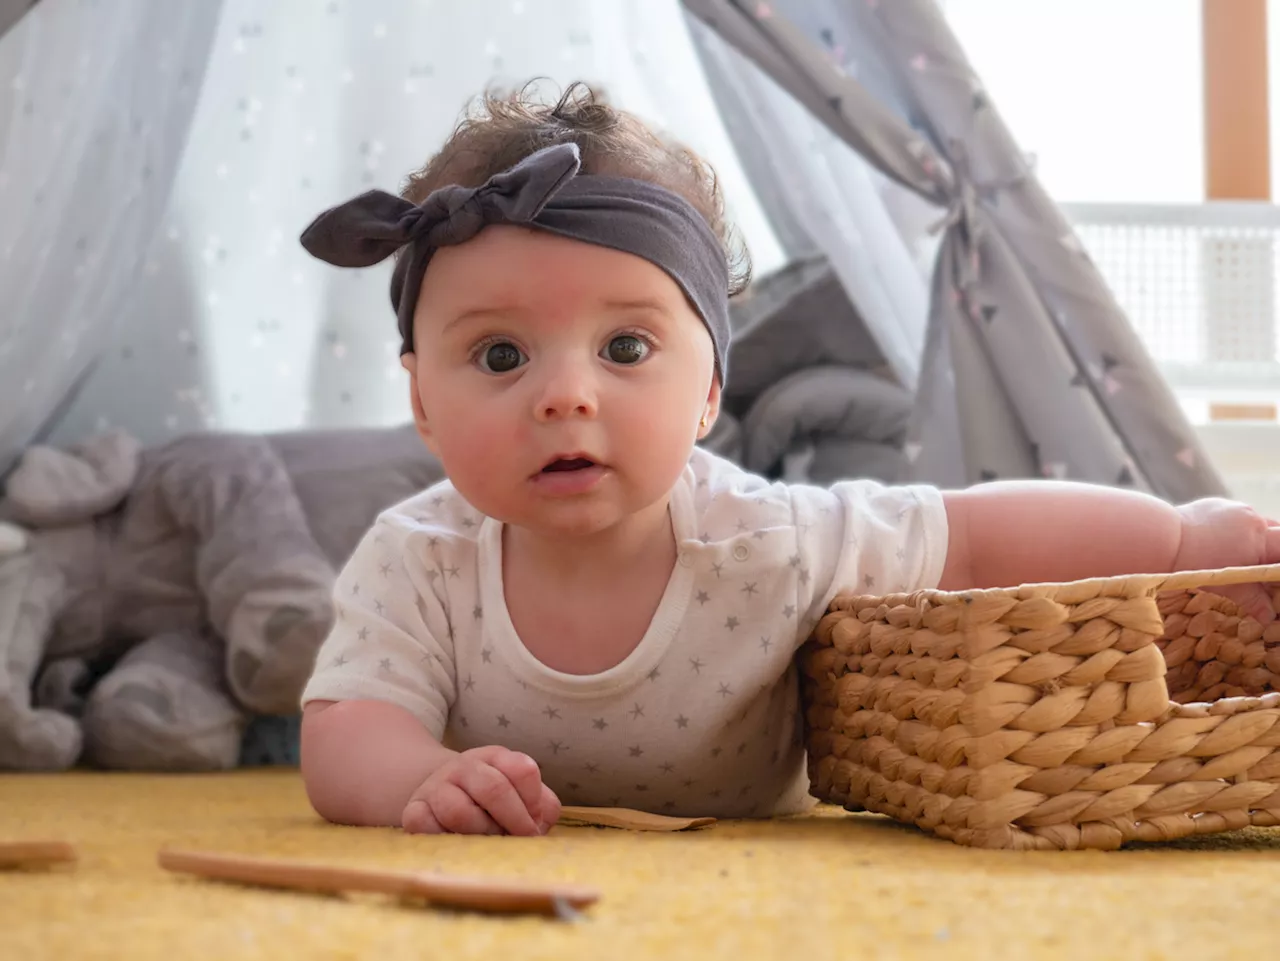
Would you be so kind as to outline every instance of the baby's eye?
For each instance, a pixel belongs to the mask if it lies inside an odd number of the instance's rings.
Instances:
[[[651,348],[643,339],[635,335],[626,334],[613,337],[603,352],[611,362],[626,365],[634,365],[644,359]]]
[[[503,341],[490,344],[481,351],[477,360],[482,369],[495,373],[504,373],[513,370],[521,364],[525,359],[519,349],[511,343]]]

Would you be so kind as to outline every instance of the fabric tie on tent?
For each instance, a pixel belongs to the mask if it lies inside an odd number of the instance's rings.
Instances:
[[[931,0],[904,0],[814,4],[728,0],[682,0],[686,9],[736,48],[886,177],[946,210],[931,292],[929,321],[918,384],[916,412],[906,446],[910,477],[951,486],[1005,477],[1044,476],[1142,488],[1175,502],[1224,493],[1224,485],[1200,450],[1200,445],[1176,400],[1060,212],[1038,184]],[[882,86],[895,92],[914,123],[910,127],[865,89],[811,34],[834,40],[838,28],[858,47],[858,73],[881,71]]]
[[[419,205],[381,190],[368,191],[319,215],[302,234],[301,243],[312,255],[340,267],[368,267],[406,248],[393,273],[390,296],[399,321],[403,354],[413,351],[413,320],[422,280],[431,256],[440,246],[464,244],[489,224],[515,224],[630,253],[650,261],[671,276],[695,306],[711,336],[721,383],[725,381],[731,333],[728,304],[728,264],[722,247],[705,219],[685,199],[655,184],[629,178],[579,174],[580,154],[576,144],[566,143],[541,149],[475,188],[449,184],[434,191]]]

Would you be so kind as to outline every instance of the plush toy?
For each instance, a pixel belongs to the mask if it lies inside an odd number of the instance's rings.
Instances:
[[[253,716],[297,714],[299,696],[332,618],[331,591],[336,572],[380,511],[439,480],[444,474],[411,427],[312,431],[264,435],[205,433],[146,450],[126,432],[104,432],[72,451],[37,445],[28,450],[8,478],[0,505],[0,769],[59,770],[83,761],[93,766],[143,770],[213,770],[237,765],[244,729]]]

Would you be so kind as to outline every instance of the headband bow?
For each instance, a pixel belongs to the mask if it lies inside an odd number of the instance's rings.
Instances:
[[[490,224],[522,225],[638,255],[661,268],[682,288],[711,334],[722,384],[730,335],[727,298],[728,271],[721,245],[702,216],[681,196],[649,182],[626,178],[579,174],[580,156],[577,144],[563,143],[539,150],[475,188],[449,184],[434,191],[419,205],[381,190],[370,190],[321,214],[302,232],[301,243],[315,257],[341,267],[369,267],[407,247],[392,273],[391,302],[398,316],[403,354],[413,350],[413,319],[421,283],[431,256],[439,247],[465,243]]]

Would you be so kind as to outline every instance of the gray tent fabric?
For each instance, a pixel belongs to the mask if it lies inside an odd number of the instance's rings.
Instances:
[[[938,241],[927,229],[941,216],[938,205],[898,186],[808,111],[798,107],[794,98],[696,17],[685,18],[708,85],[757,198],[793,261],[821,254],[832,268],[844,295],[854,300],[876,330],[876,344],[901,384],[915,391],[927,326],[930,278]]]
[[[814,471],[812,460],[807,466],[804,479],[821,484],[852,477],[872,477],[888,480],[900,473],[904,433],[911,408],[910,394],[894,382],[851,367],[829,364],[794,371],[771,386],[758,397],[742,422],[745,439],[742,462],[752,472],[766,474],[801,442],[821,438],[812,451],[815,460],[820,456],[821,470]],[[834,449],[840,449],[846,456],[835,456]]]
[[[851,478],[871,478],[891,482],[901,477],[905,431],[913,406],[913,392],[899,384],[828,260],[807,257],[755,280],[747,294],[735,299],[731,307],[734,335],[729,364],[732,373],[723,395],[720,422],[731,418],[732,429],[711,434],[703,445],[767,477],[820,485]]]
[[[15,24],[36,4],[39,0],[0,0],[0,37]]]
[[[1205,455],[1174,397],[1060,211],[1040,186],[932,0],[847,0],[843,2],[684,0],[685,8],[742,52],[886,176],[947,210],[932,288],[930,316],[913,421],[906,446],[907,478],[954,486],[1001,478],[1040,476],[1136,487],[1176,502],[1225,493],[1225,486]],[[896,101],[907,122],[859,81],[874,76],[876,90]],[[863,54],[855,63],[845,59],[851,49]]]
[[[825,258],[811,257],[795,261],[774,273],[755,279],[749,293],[736,299],[730,311],[734,326],[732,351],[733,373],[725,386],[722,406],[740,416],[768,388],[782,378],[799,370],[829,363],[885,372],[889,366],[860,314],[846,294],[833,268]]]
[[[757,64],[813,114],[885,174],[945,207],[952,194],[949,172],[922,138],[908,132],[895,114],[849,78],[790,20],[777,16],[774,5],[733,0],[684,0],[684,6]]]

